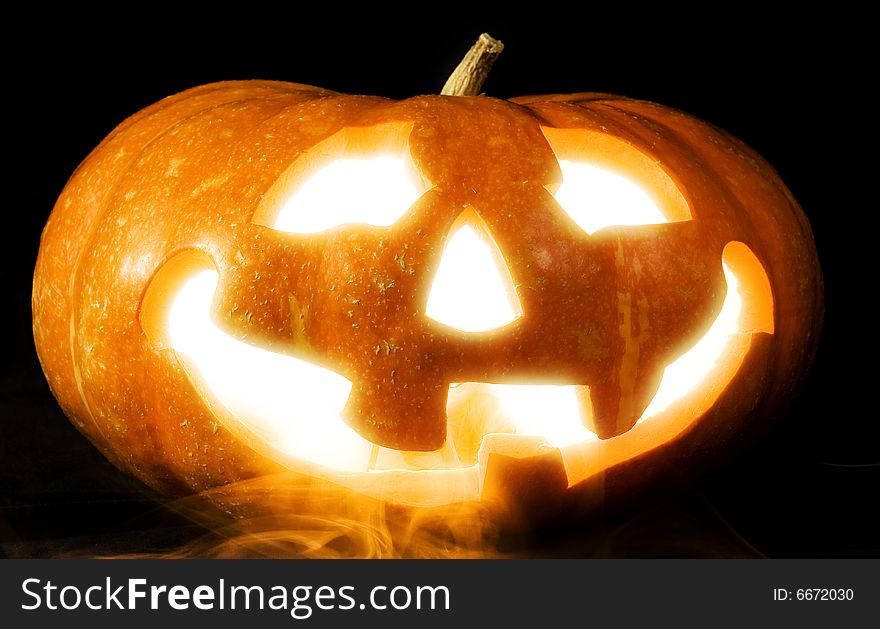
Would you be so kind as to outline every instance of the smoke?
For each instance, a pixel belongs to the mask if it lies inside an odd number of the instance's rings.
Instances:
[[[170,502],[167,507],[204,529],[206,533],[169,552],[102,555],[117,558],[468,558],[496,556],[492,508],[482,503],[465,503],[443,507],[419,508],[388,504],[355,493],[332,483],[295,474],[282,473],[239,482]]]

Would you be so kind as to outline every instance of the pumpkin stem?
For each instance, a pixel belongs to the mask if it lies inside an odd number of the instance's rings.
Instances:
[[[489,71],[504,48],[503,43],[483,32],[450,76],[441,91],[441,95],[454,96],[476,96],[480,94],[480,90],[488,75]]]

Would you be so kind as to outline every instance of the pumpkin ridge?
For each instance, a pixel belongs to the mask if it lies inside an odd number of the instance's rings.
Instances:
[[[719,152],[734,164],[745,161],[750,165],[749,173],[757,174],[763,182],[776,192],[779,199],[784,201],[787,212],[786,220],[778,218],[771,223],[778,226],[793,221],[799,233],[790,242],[797,243],[805,260],[816,260],[816,265],[803,265],[808,270],[816,270],[806,285],[813,285],[815,289],[809,301],[812,307],[800,310],[798,317],[809,317],[807,327],[818,337],[824,318],[823,280],[811,227],[800,206],[777,172],[760,154],[738,138],[713,124],[699,121],[718,134],[716,138],[706,136],[705,141],[688,143],[686,149],[700,157],[703,166],[718,181],[721,177],[716,165]],[[753,251],[770,276],[774,277],[781,273],[777,265],[785,266],[789,263],[765,252],[762,239],[754,236],[764,230],[756,225],[756,220],[762,216],[762,210],[741,198],[748,190],[738,191],[728,185],[718,189],[735,204],[738,223],[748,222],[752,229],[748,240],[754,242]],[[786,356],[784,351],[771,353],[771,371],[787,371],[785,382],[765,383],[770,390],[764,399],[765,405],[785,395],[795,381],[804,386],[802,375],[807,372],[815,357],[818,347],[818,342],[799,344],[798,350],[806,346],[809,352],[800,359],[794,360]],[[785,317],[784,310],[792,309],[789,296],[777,294],[787,288],[782,285],[774,295],[776,326],[779,332],[771,337],[770,343],[784,346],[789,341],[784,334],[780,319]],[[619,105],[605,105],[628,114],[648,118],[644,111],[627,111],[627,105],[633,108],[648,106],[653,110],[663,107],[646,101],[630,101]],[[675,110],[686,124],[694,124],[695,120],[687,114]],[[663,123],[656,123],[674,134],[680,135],[676,130]]]
[[[220,81],[190,88],[178,93],[168,96],[125,118],[109,132],[107,136],[86,156],[77,168],[77,170],[88,160],[92,153],[98,152],[107,143],[128,131],[130,127],[139,122],[163,113],[169,108],[180,102],[196,96],[213,94],[233,87],[239,89],[246,87],[267,87],[282,88],[286,85],[301,85],[299,84],[287,84],[282,81],[242,80],[240,81]],[[313,91],[320,93],[327,91],[316,87],[302,85],[303,90],[281,90],[283,94],[294,94],[300,91]]]
[[[70,329],[70,347],[71,361],[74,371],[74,377],[82,402],[100,435],[106,442],[107,438],[101,428],[83,391],[81,373],[74,335],[79,325],[80,307],[74,305],[73,300],[80,294],[82,286],[82,261],[85,254],[90,250],[96,234],[110,209],[110,202],[125,175],[140,161],[149,149],[168,135],[172,130],[197,117],[224,106],[256,100],[262,100],[266,97],[255,96],[250,98],[242,98],[218,104],[216,103],[192,113],[183,118],[173,120],[142,145],[123,170],[120,170],[113,184],[108,187],[98,210],[94,215],[87,235],[82,238],[73,265],[73,271],[69,291],[71,306],[69,321]],[[122,135],[135,123],[166,112],[172,102],[148,115],[132,120],[136,115],[131,117],[122,123],[131,120],[131,124],[124,129],[116,128],[104,141],[109,141],[118,135]],[[97,152],[97,148],[81,163],[79,169],[84,166],[93,153]],[[276,98],[288,97],[290,93],[281,93]],[[222,87],[217,90],[211,90],[207,93],[222,91]]]

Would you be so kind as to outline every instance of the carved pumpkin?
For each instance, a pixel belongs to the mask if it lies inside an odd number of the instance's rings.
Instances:
[[[807,219],[775,173],[759,156],[725,133],[683,113],[651,103],[598,94],[517,98],[422,96],[401,101],[346,95],[297,84],[255,81],[208,84],[165,99],[124,122],[87,158],[67,184],[44,231],[34,282],[34,332],[39,355],[53,392],[74,424],[116,464],[163,492],[189,493],[280,470],[325,479],[388,502],[429,506],[508,496],[539,502],[555,494],[595,491],[609,499],[652,481],[664,466],[699,459],[773,417],[795,389],[813,355],[822,311],[821,276]]]

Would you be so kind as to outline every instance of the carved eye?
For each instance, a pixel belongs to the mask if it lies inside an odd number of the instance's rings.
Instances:
[[[657,206],[646,192],[627,178],[588,163],[583,163],[567,160],[559,160],[563,178],[562,183],[554,195],[557,202],[580,227],[590,235],[604,227],[612,225],[637,225],[665,223],[666,219]]]
[[[673,180],[653,159],[620,139],[594,131],[543,127],[542,130],[557,157],[562,175],[562,183],[548,187],[561,209],[582,229],[591,235],[606,227],[658,224],[692,219],[689,205]]]
[[[318,144],[300,157],[282,174],[265,196],[254,217],[255,222],[280,231],[301,234],[310,234],[325,231],[344,224],[360,224],[388,227],[400,219],[430,186],[418,171],[409,154],[407,141],[412,124],[395,122],[369,127],[344,129]]]

